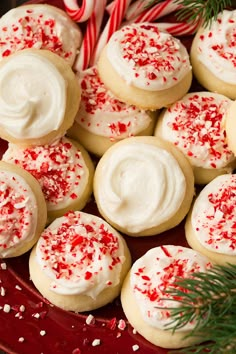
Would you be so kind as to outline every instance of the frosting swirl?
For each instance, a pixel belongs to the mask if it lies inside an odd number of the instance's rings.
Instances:
[[[226,254],[229,255],[236,255],[236,218],[235,214],[236,192],[236,175],[225,174],[217,177],[207,185],[204,188],[200,193],[194,204],[191,217],[191,221],[195,236],[203,247],[213,252]]]
[[[107,137],[111,139],[122,139],[131,136],[136,135],[143,130],[147,128],[150,123],[151,119],[147,112],[140,110],[134,106],[123,103],[113,96],[111,92],[106,89],[104,84],[98,76],[97,68],[95,66],[82,72],[79,77],[82,90],[80,108],[75,119],[77,123],[87,130],[95,134]]]
[[[34,238],[37,222],[37,205],[35,195],[29,186],[23,178],[17,174],[0,169],[0,254],[2,257],[6,257],[11,254],[13,249],[17,248],[24,241],[28,242]]]
[[[180,207],[185,195],[186,185],[185,177],[176,159],[166,150],[154,145],[137,142],[133,142],[126,145],[124,144],[113,150],[112,153],[106,156],[106,160],[102,163],[101,168],[103,173],[99,183],[96,199],[102,201],[101,208],[108,218],[129,232],[135,233],[143,231],[161,224],[173,216]],[[104,160],[103,156],[100,161]]]
[[[28,148],[22,148],[12,144],[10,144],[2,159],[7,162],[19,165],[33,175],[38,181],[42,189],[47,205],[48,211],[62,209],[67,207],[76,199],[80,198],[88,182],[89,172],[82,155],[81,151],[73,145],[71,141],[64,137],[59,140],[49,145],[35,146]]]
[[[50,60],[36,52],[26,51],[18,52],[17,57],[11,55],[0,67],[0,114],[1,116],[0,125],[7,133],[15,138],[20,139],[39,138],[59,128],[63,122],[66,105],[66,95],[67,85],[62,75]]]
[[[227,145],[225,128],[224,127],[224,121],[225,115],[232,101],[226,97],[220,94],[205,92],[194,92],[186,95],[183,99],[178,101],[167,109],[164,114],[160,129],[161,136],[166,140],[170,141],[182,151],[189,160],[192,165],[210,169],[222,168],[234,159],[234,155]]]
[[[164,330],[168,327],[165,326],[171,325],[173,320],[169,308],[177,307],[181,304],[173,298],[172,295],[166,292],[175,282],[177,277],[188,278],[195,272],[204,272],[212,266],[209,260],[197,252],[191,249],[179,246],[166,245],[151,249],[143,256],[136,261],[131,268],[130,285],[144,321],[153,327]],[[195,327],[197,322],[193,321],[176,330],[183,331],[189,330]]]
[[[55,220],[42,234],[36,246],[36,256],[38,264],[51,280],[51,290],[56,293],[69,295],[76,294],[82,294],[95,298],[102,291],[107,288],[116,286],[119,282],[122,265],[125,260],[123,243],[121,242],[119,234],[109,225],[101,219],[93,215],[80,212],[69,212],[62,217]]]
[[[199,37],[198,44],[198,57],[201,62],[217,77],[226,82],[234,85],[236,81],[236,10],[232,11],[224,10],[217,16],[216,20],[213,20],[210,27],[209,26],[203,30]]]
[[[134,24],[125,26],[113,34],[107,45],[107,56],[111,64],[118,74],[128,83],[138,88],[150,91],[163,90],[171,87],[177,84],[191,69],[189,58],[186,48],[182,45],[180,41],[168,33],[159,31],[157,24],[143,23],[139,24]]]

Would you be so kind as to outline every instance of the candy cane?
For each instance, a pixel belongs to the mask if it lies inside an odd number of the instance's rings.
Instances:
[[[101,52],[101,51],[108,41],[113,33],[119,28],[123,19],[127,9],[131,1],[132,0],[116,0],[115,4],[114,5],[113,10],[107,23],[101,35],[97,44],[97,46],[94,53],[94,56],[91,63],[94,64],[96,63]]]
[[[65,9],[68,14],[74,21],[79,22],[83,22],[87,20],[91,15],[94,9],[95,1],[96,0],[83,0],[82,5],[80,8],[78,5],[77,0],[62,0],[64,1]]]
[[[135,2],[131,4],[127,10],[125,17],[127,21],[134,19],[136,17],[146,9],[150,3],[150,0],[136,0]]]
[[[199,21],[195,21],[191,23],[182,22],[178,23],[158,23],[158,27],[160,30],[164,30],[173,35],[174,36],[180,36],[191,35],[195,33],[199,26],[201,22],[200,19]]]
[[[131,21],[137,23],[142,22],[147,22],[145,21],[151,22],[162,17],[171,13],[174,12],[182,7],[182,6],[176,3],[176,0],[167,0],[157,4],[156,5],[149,9],[144,10],[142,13]]]
[[[74,70],[79,71],[84,70],[88,68],[91,58],[93,54],[100,31],[102,22],[104,15],[107,0],[95,0],[95,5],[94,10],[88,21],[82,44],[80,50],[78,57],[74,65]]]

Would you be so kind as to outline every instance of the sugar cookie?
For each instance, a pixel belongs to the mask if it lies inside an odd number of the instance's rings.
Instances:
[[[17,166],[0,161],[0,258],[6,258],[19,256],[30,250],[31,248],[37,241],[46,224],[47,212],[45,200],[39,184],[36,179],[23,169]]]
[[[94,182],[94,194],[98,209],[103,217],[118,230],[130,236],[145,236],[154,235],[174,227],[180,223],[186,215],[189,210],[192,200],[194,192],[194,179],[192,169],[188,161],[181,152],[171,144],[156,137],[131,137],[117,143],[107,150],[99,161],[95,171]]]
[[[126,25],[112,35],[109,41],[103,50],[98,61],[98,69],[100,77],[104,83],[120,100],[147,110],[153,110],[168,106],[186,94],[190,87],[192,80],[192,72],[187,51],[183,44],[177,39],[168,33],[160,31],[157,24],[147,23]]]
[[[112,301],[119,295],[122,283],[127,273],[130,268],[131,262],[130,254],[125,241],[113,228],[100,218],[93,215],[80,212],[69,212],[62,217],[55,220],[42,234],[37,244],[31,252],[29,263],[30,275],[34,284],[41,294],[53,304],[66,310],[80,312],[89,311],[105,305]]]
[[[205,340],[196,336],[192,336],[186,337],[196,324],[195,320],[174,332],[166,329],[171,326],[173,319],[171,315],[170,307],[179,307],[179,301],[172,301],[173,297],[166,292],[169,288],[177,279],[177,277],[188,278],[195,272],[204,272],[212,267],[211,262],[199,253],[191,249],[179,246],[165,245],[151,249],[134,263],[123,284],[121,294],[121,300],[122,306],[128,320],[137,332],[150,342],[160,347],[175,349],[189,346]]]

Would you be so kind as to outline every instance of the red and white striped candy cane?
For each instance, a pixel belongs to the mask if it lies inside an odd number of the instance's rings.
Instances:
[[[151,22],[171,13],[172,13],[178,10],[182,7],[181,5],[177,4],[175,0],[167,0],[157,4],[150,8],[143,11],[143,12],[131,21],[137,23],[142,22]]]
[[[158,27],[160,30],[164,30],[173,35],[174,36],[181,36],[190,35],[194,34],[197,30],[201,22],[200,20],[198,21],[196,21],[188,23],[184,22],[176,23],[158,23]]]
[[[137,0],[131,4],[127,10],[125,17],[127,21],[132,20],[139,15],[147,8],[150,3],[150,0]]]
[[[96,63],[101,52],[101,51],[108,41],[113,33],[119,28],[126,12],[131,0],[116,0],[112,12],[102,33],[98,41],[97,46],[95,50],[94,55],[92,62],[92,65]]]
[[[78,5],[77,0],[62,0],[64,1],[65,9],[69,16],[76,22],[83,22],[87,20],[91,16],[94,9],[95,4],[95,0],[84,0],[82,1],[82,5],[80,8]]]
[[[101,26],[104,15],[107,0],[95,0],[95,5],[94,10],[88,21],[83,39],[82,45],[80,49],[80,52],[76,61],[73,68],[77,71],[86,70],[89,66],[90,61],[97,42],[98,37],[100,33]]]

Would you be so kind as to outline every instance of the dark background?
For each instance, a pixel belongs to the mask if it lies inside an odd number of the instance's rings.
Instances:
[[[13,7],[15,7],[21,4],[27,0],[0,0],[0,15],[4,14],[7,11]]]

